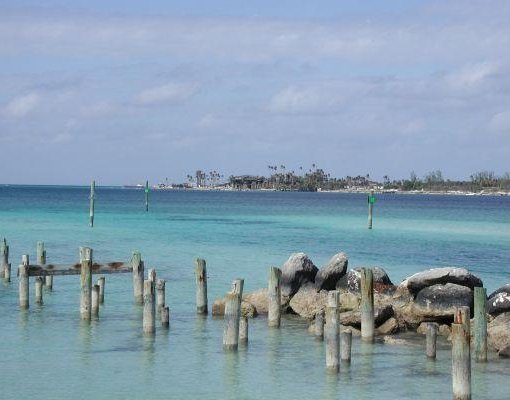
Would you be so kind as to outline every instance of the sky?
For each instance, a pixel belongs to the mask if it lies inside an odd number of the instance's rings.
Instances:
[[[26,0],[0,0],[0,183],[43,184],[85,184],[94,178],[101,185],[134,184],[148,179],[154,183],[162,181],[182,182],[197,169],[232,174],[268,174],[268,165],[285,165],[288,170],[308,169],[313,163],[335,176],[370,174],[373,178],[407,178],[412,170],[420,176],[439,168],[448,179],[467,179],[475,171],[488,170],[501,174],[510,169],[510,0],[381,1],[221,0],[216,1],[54,0],[41,2]]]

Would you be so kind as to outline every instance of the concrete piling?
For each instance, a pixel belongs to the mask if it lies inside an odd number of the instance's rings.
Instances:
[[[38,304],[42,305],[43,303],[43,277],[41,277],[39,276],[35,278],[35,300],[36,304]]]
[[[224,319],[224,323],[223,346],[225,350],[231,350],[235,351],[238,349],[240,317],[241,311],[241,297],[239,293],[234,292],[230,292],[226,295]]]
[[[11,278],[11,264],[9,264],[9,247],[5,238],[3,238],[0,242],[0,273],[3,278],[5,282],[10,282]]]
[[[274,267],[270,267],[269,271],[268,288],[268,327],[275,327],[279,328],[281,323],[281,279],[282,271],[278,268]]]
[[[44,242],[42,241],[38,241],[37,244],[37,264],[41,265],[45,265],[47,262],[46,251],[44,247]],[[44,277],[43,278],[43,283],[46,287],[46,289],[50,291],[53,290],[53,277],[52,275],[48,275]]]
[[[29,309],[29,255],[22,255],[22,264],[18,267],[19,283],[19,305],[21,309]]]
[[[239,343],[244,343],[245,345],[248,341],[248,327],[249,329],[248,318],[245,316],[241,316],[240,320],[239,329]]]
[[[437,336],[438,327],[436,323],[427,323],[426,334],[426,354],[427,358],[431,359],[435,359],[436,358],[436,354]]]
[[[91,248],[85,247],[80,247],[80,259],[81,263],[80,280],[81,289],[80,298],[80,317],[82,320],[89,321],[91,320],[92,282],[92,256],[93,252]]]
[[[97,284],[99,287],[99,304],[104,304],[105,285],[105,278],[106,277],[102,276],[97,279]]]
[[[165,285],[166,281],[163,279],[157,279],[155,286],[156,296],[156,315],[160,317],[161,317],[161,312],[165,305]]]
[[[137,251],[132,253],[131,265],[132,263],[133,285],[134,297],[135,303],[139,304],[143,304],[144,282],[144,264],[141,258],[141,253]]]
[[[361,311],[361,336],[363,341],[373,341],[374,339],[375,326],[374,317],[374,304],[373,281],[373,273],[372,269],[366,268],[361,268],[361,303],[360,307]]]
[[[471,373],[470,336],[464,325],[460,323],[452,323],[452,376],[453,398],[455,400],[471,400]]]
[[[155,310],[156,312],[155,303],[155,287],[153,281],[148,279],[144,281],[143,302],[143,330],[144,334],[151,335],[155,333]]]
[[[314,334],[315,338],[319,340],[323,340],[324,336],[325,313],[324,311],[320,311],[315,315],[314,326]]]
[[[161,310],[161,326],[164,328],[168,329],[169,327],[169,308],[168,306],[164,306]]]
[[[206,262],[204,259],[198,258],[195,262],[195,269],[196,291],[196,306],[197,314],[202,315],[207,315],[208,313],[207,285],[207,277]]]
[[[96,284],[92,286],[91,297],[91,315],[97,317],[99,314],[99,306],[100,300],[99,302],[100,292],[100,285]]]
[[[341,332],[340,333],[340,345],[341,353],[340,357],[342,362],[347,364],[351,362],[352,337],[352,329],[348,329]]]
[[[326,346],[326,367],[330,370],[338,371],[339,369],[340,348],[339,337],[339,328],[340,324],[339,319],[339,293],[337,290],[328,292],[328,295],[326,311],[326,320],[324,333]]]

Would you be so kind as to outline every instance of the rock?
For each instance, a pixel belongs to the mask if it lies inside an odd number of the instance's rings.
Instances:
[[[340,313],[340,322],[342,325],[351,326],[358,328],[361,326],[361,313],[358,309],[357,311],[349,311]],[[390,318],[393,317],[394,313],[392,306],[389,305],[384,307],[374,309],[374,320],[376,328],[380,326]]]
[[[349,330],[351,331],[353,336],[355,337],[359,337],[361,336],[361,332],[360,330],[355,328],[351,326],[348,326],[340,325],[340,332],[341,332]]]
[[[337,290],[353,292],[354,293],[360,293],[361,277],[361,267],[348,271],[343,277],[338,280],[336,287]],[[385,270],[379,267],[372,267],[374,279],[374,291],[378,292],[382,292],[392,288],[393,285],[390,279]]]
[[[241,315],[250,318],[252,318],[258,315],[257,311],[254,305],[243,300],[241,304]],[[213,303],[212,308],[212,312],[211,310],[213,316],[224,316],[225,310],[225,297],[220,299],[216,299]]]
[[[399,325],[397,319],[393,317],[391,317],[377,328],[378,333],[383,335],[397,333],[399,330]]]
[[[267,314],[268,310],[268,288],[261,288],[254,292],[243,295],[243,301],[250,303],[254,306],[259,314]]]
[[[442,325],[439,325],[438,333],[440,336],[449,337],[450,337],[451,333],[451,329],[449,325],[445,324],[440,324]]]
[[[510,312],[506,312],[499,315],[491,321],[488,325],[488,345],[497,351],[500,351],[510,345]]]
[[[302,317],[310,320],[314,318],[317,313],[325,309],[327,302],[327,291],[324,290],[317,292],[313,284],[309,283],[301,287],[297,293],[291,298],[289,305],[293,312],[301,316]]]
[[[347,269],[348,261],[347,257],[345,253],[341,252],[333,256],[329,261],[326,266],[322,267],[317,273],[315,277],[315,286],[318,291],[323,290],[335,290],[336,284],[341,277],[345,275]]]
[[[414,295],[424,288],[438,284],[445,284],[450,283],[462,286],[468,287],[472,289],[475,287],[483,287],[483,282],[479,278],[472,274],[466,268],[448,267],[436,268],[414,274],[403,281],[399,286],[407,287]]]
[[[355,310],[359,309],[361,298],[360,294],[357,294],[349,292],[341,292],[339,298],[340,296],[340,304],[341,310]]]
[[[507,284],[503,286],[491,293],[488,297],[490,300],[490,298],[495,296],[500,293],[506,293],[510,295],[510,284]]]
[[[395,338],[391,336],[384,336],[384,341],[386,344],[393,345],[398,345],[407,346],[411,345],[411,342],[408,340],[397,338]]]
[[[307,283],[314,283],[318,269],[308,257],[305,253],[293,253],[284,264],[282,268],[281,288],[283,297],[291,298],[298,291],[301,286]]]
[[[492,315],[496,315],[500,314],[504,312],[510,312],[510,294],[503,291],[501,291],[492,296],[488,299],[487,306],[487,312]]]
[[[472,310],[473,300],[473,292],[470,288],[450,283],[445,284],[436,284],[425,288],[419,291],[416,297],[415,302],[412,307],[412,311],[415,315],[424,319],[430,319],[435,318],[436,322],[443,319],[448,320],[452,319],[454,314],[455,308],[462,306],[469,306]]]
[[[498,355],[503,358],[510,358],[510,345],[507,346],[499,351]]]

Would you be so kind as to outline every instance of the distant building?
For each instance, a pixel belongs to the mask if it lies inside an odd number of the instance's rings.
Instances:
[[[265,181],[265,177],[259,176],[244,175],[240,176],[234,176],[230,177],[230,183],[233,189],[240,190],[254,190],[263,188],[263,185]]]

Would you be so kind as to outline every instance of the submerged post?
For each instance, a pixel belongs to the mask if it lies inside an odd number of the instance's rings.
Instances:
[[[134,299],[137,304],[143,304],[144,277],[144,264],[141,258],[141,252],[135,251],[132,255],[131,263],[132,265],[133,283]]]
[[[93,252],[91,248],[85,247],[80,247],[80,259],[81,263],[80,282],[81,287],[80,304],[80,318],[83,320],[90,321],[91,317],[92,285],[92,256]]]
[[[343,330],[340,334],[340,341],[341,357],[341,361],[345,363],[350,363],[351,361],[352,336],[352,330],[350,329],[346,329],[348,330]]]
[[[487,293],[485,288],[481,287],[474,287],[474,292],[474,357],[477,362],[487,362],[487,318],[486,314],[487,306]]]
[[[269,273],[268,288],[268,327],[280,327],[281,321],[281,279],[282,271],[278,268],[274,267],[270,267]]]
[[[145,189],[144,188],[145,196],[145,211],[148,212],[149,210],[149,184],[148,180],[146,180]]]
[[[156,286],[155,284],[156,294],[156,299],[157,315],[161,317],[162,309],[164,308],[165,304],[165,283],[166,283],[164,279],[157,279]]]
[[[431,359],[435,359],[436,357],[437,334],[437,329],[438,331],[437,324],[435,323],[427,323],[426,336],[426,354],[427,358]]]
[[[247,343],[248,341],[248,327],[249,329],[248,318],[245,316],[241,316],[240,320],[239,331],[239,342],[242,343]]]
[[[96,318],[99,314],[99,298],[100,286],[96,284],[92,286],[91,297],[91,315],[95,316]]]
[[[35,280],[35,300],[36,304],[43,304],[43,277],[38,276]]]
[[[326,351],[326,368],[337,371],[339,370],[339,353],[340,349],[339,336],[339,293],[337,290],[328,292],[328,295],[326,311],[325,335]]]
[[[196,306],[197,314],[202,315],[208,314],[207,284],[207,280],[206,261],[198,257],[195,262],[195,269],[196,291]]]
[[[466,331],[465,325],[458,323],[452,323],[452,376],[453,398],[455,400],[471,400],[471,384],[470,339],[469,331]]]
[[[323,310],[322,310],[315,315],[314,326],[314,334],[315,338],[319,340],[323,340],[324,336],[325,313]]]
[[[361,268],[361,307],[361,336],[363,341],[373,341],[375,328],[374,323],[374,304],[373,281],[373,273],[372,269],[366,268]]]
[[[94,216],[95,196],[95,180],[92,180],[90,188],[90,198],[89,217],[89,221],[90,227],[94,227]]]
[[[372,229],[373,210],[373,206],[375,202],[374,190],[371,190],[369,195],[368,198],[368,229]]]
[[[21,309],[29,309],[29,255],[22,255],[22,264],[18,267],[19,283],[19,304]]]
[[[154,283],[148,279],[144,281],[144,291],[143,300],[144,304],[143,313],[143,332],[146,334],[155,334],[155,298]]]
[[[97,281],[97,285],[99,286],[99,304],[103,304],[104,302],[105,284],[105,278],[104,276],[100,276]]]
[[[226,296],[224,318],[224,324],[223,345],[225,350],[238,350],[239,333],[239,329],[241,309],[240,305],[241,303],[241,298],[240,294],[233,292],[229,292]]]
[[[3,238],[0,242],[0,271],[1,275],[4,279],[5,282],[10,282],[11,274],[11,266],[9,263],[9,247],[5,238]]]

